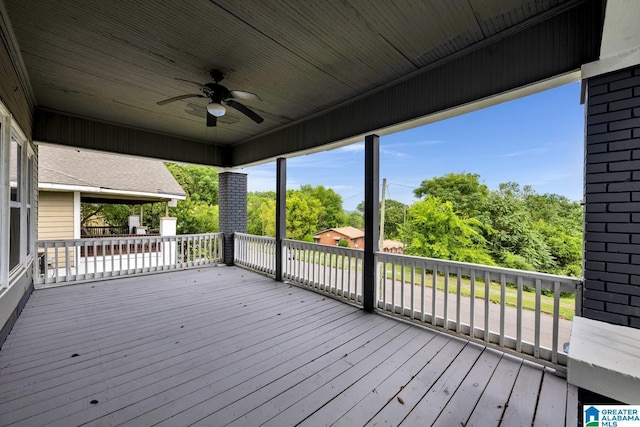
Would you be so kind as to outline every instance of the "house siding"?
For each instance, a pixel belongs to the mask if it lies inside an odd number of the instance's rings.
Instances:
[[[38,240],[74,239],[74,196],[72,192],[49,192],[39,191],[38,234]]]
[[[60,192],[40,191],[38,198],[38,240],[49,240],[74,239],[74,192]],[[48,249],[47,257],[49,268],[55,268],[55,253],[53,249]],[[65,268],[66,255],[64,251],[58,251],[58,259],[57,268]],[[74,266],[74,254],[72,250],[69,255],[70,261],[70,265]]]
[[[351,238],[341,233],[339,233],[333,230],[328,230],[316,236],[316,243],[328,245],[336,245],[342,239],[346,240],[349,244],[349,248],[360,249],[364,249],[364,237]]]
[[[587,88],[585,172],[585,244],[583,316],[615,324],[640,328],[640,65],[628,68],[586,80]]]

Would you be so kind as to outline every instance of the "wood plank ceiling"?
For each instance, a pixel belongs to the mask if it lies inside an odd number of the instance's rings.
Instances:
[[[472,52],[514,30],[524,28],[580,5],[583,1],[543,0],[451,0],[447,1],[381,0],[306,1],[288,0],[267,1],[197,0],[185,2],[154,0],[88,2],[84,0],[58,0],[52,3],[33,0],[3,0],[22,55],[37,109],[68,115],[220,146],[236,146],[316,117],[352,100],[375,92],[384,86],[400,82],[456,54]],[[196,86],[175,78],[205,83],[211,81],[208,71],[217,67],[226,73],[225,87],[258,93],[262,101],[242,101],[266,119],[259,125],[231,108],[215,128],[205,126],[206,99],[186,99],[160,107],[156,102],[184,93],[199,93]]]

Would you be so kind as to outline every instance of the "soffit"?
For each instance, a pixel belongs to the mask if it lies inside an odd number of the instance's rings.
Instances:
[[[469,52],[513,29],[553,15],[583,2],[555,0],[457,0],[443,1],[379,0],[311,1],[283,0],[270,2],[197,0],[185,2],[151,0],[94,2],[82,0],[59,0],[51,3],[34,0],[4,0],[39,109],[220,146],[241,144],[297,124],[391,84],[401,81],[460,52]],[[225,87],[258,93],[263,102],[243,101],[266,119],[260,125],[231,109],[215,128],[205,127],[205,100],[195,98],[158,107],[158,101],[184,93],[198,93],[197,88],[176,78],[205,83],[211,81],[207,72],[215,67],[226,72]]]

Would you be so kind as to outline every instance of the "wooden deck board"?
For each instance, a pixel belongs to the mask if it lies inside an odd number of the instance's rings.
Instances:
[[[465,340],[364,311],[327,297],[238,268],[212,267],[35,290],[0,352],[0,426],[149,425],[183,426],[200,425],[377,425],[388,422],[392,425],[501,425],[544,425],[564,418],[569,426],[577,420],[577,393],[573,387],[540,366]]]

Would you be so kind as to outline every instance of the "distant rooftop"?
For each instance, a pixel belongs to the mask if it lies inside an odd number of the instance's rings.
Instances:
[[[364,237],[364,230],[356,228],[351,226],[345,227],[339,227],[327,229],[319,232],[314,235],[314,237],[318,236],[328,231],[334,231],[347,237],[353,239]]]

